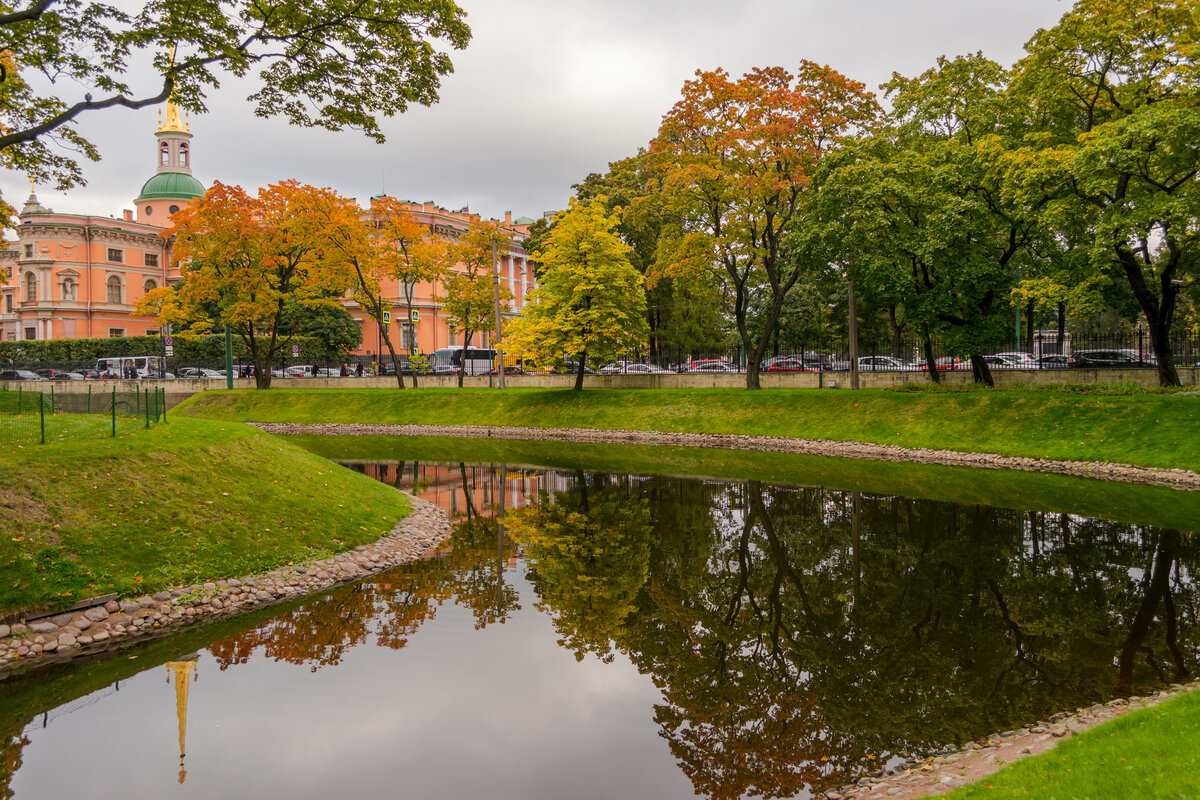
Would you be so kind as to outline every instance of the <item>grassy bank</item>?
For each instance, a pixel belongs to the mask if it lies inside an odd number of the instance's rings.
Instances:
[[[134,596],[177,585],[259,572],[297,560],[321,557],[379,538],[410,510],[407,498],[393,490],[296,447],[247,428],[212,421],[176,419],[168,424],[122,436],[5,449],[0,459],[0,613],[23,609],[60,607],[85,597],[112,592]]]
[[[1048,753],[1022,760],[973,785],[946,795],[949,800],[972,800],[976,798],[1043,798],[1047,800],[1066,800],[1078,798],[1189,798],[1200,796],[1200,756],[1194,744],[1200,740],[1200,692],[1192,692],[1150,708],[1130,713],[1064,741]]]
[[[178,413],[214,419],[269,422],[511,425],[760,435],[852,441],[1053,459],[1117,462],[1146,466],[1200,470],[1200,398],[1163,394],[1132,396],[1097,396],[1051,391],[942,392],[777,390],[593,390],[535,389],[291,390],[203,392],[179,407]]]
[[[670,475],[823,487],[966,504],[1070,514],[1187,531],[1200,530],[1200,492],[1188,492],[1153,486],[1014,471],[989,471],[983,481],[979,470],[972,468],[831,458],[796,454],[658,446],[608,445],[464,438],[295,435],[281,438],[334,461],[367,463],[458,462],[520,465],[567,470]]]

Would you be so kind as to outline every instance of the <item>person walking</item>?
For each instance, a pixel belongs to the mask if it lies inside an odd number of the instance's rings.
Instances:
[[[362,362],[358,361],[355,372],[356,376],[360,378],[364,375],[364,368]]]

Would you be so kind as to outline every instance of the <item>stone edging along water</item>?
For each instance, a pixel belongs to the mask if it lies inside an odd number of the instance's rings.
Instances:
[[[0,671],[59,662],[128,644],[131,640],[159,633],[163,629],[228,616],[307,595],[418,559],[450,535],[450,526],[446,513],[431,502],[412,497],[413,511],[381,539],[327,559],[282,567],[259,575],[204,583],[36,619],[20,624],[0,625]]]
[[[255,423],[246,423],[270,434],[358,435],[387,436],[428,436],[507,439],[585,443],[651,445],[714,448],[787,453],[896,462],[915,462],[942,465],[1048,473],[1200,491],[1200,473],[1179,469],[1167,469],[1098,462],[1053,460],[853,442],[748,435],[677,433],[649,431],[455,425],[457,426],[424,425]]]

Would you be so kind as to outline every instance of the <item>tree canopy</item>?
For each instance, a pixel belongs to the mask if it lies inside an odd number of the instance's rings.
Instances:
[[[172,100],[195,114],[206,110],[206,96],[228,78],[254,78],[254,89],[248,98],[259,116],[282,116],[293,124],[337,130],[354,127],[380,142],[384,139],[378,119],[437,101],[441,78],[454,70],[447,50],[465,48],[471,35],[463,10],[450,0],[191,0],[182,3],[147,0],[139,9],[81,0],[20,0],[0,3],[0,106],[5,110],[0,129],[0,155],[4,167],[23,171],[43,182],[53,180],[61,190],[82,181],[78,162],[63,149],[95,161],[100,155],[74,125],[82,115],[112,107],[139,108]],[[152,53],[152,85],[136,85],[130,80]]]

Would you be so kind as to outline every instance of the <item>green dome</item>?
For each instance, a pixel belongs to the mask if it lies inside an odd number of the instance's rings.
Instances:
[[[143,185],[138,200],[162,198],[194,199],[202,196],[206,190],[203,184],[189,174],[173,172],[163,172],[152,177]]]

